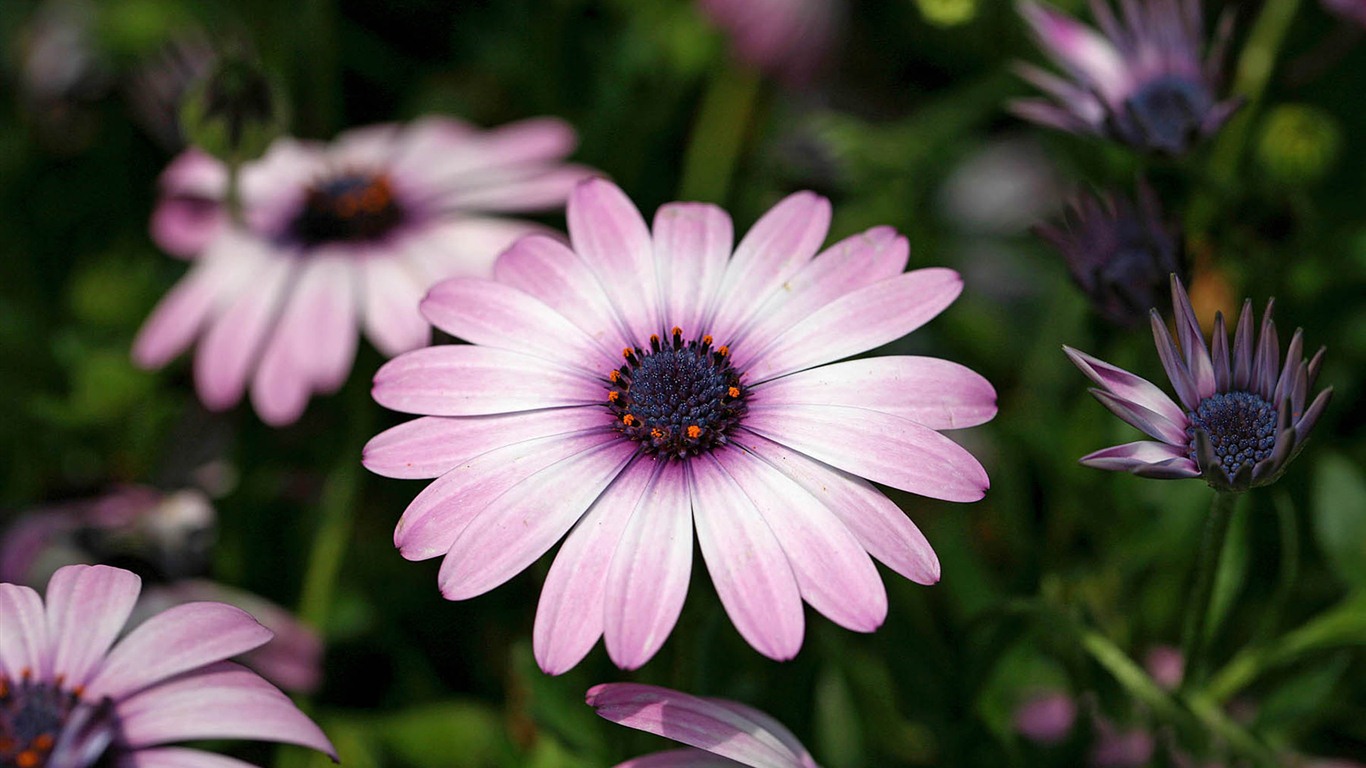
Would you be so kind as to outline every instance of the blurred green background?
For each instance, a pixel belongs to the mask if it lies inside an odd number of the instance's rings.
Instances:
[[[735,65],[724,37],[686,0],[380,1],[4,0],[0,4],[0,403],[0,504],[6,517],[40,503],[92,495],[123,481],[185,487],[208,462],[222,471],[213,577],[294,607],[301,604],[311,552],[331,531],[340,545],[335,588],[316,584],[305,614],[324,623],[325,684],[307,703],[352,766],[605,766],[663,743],[597,720],[581,697],[595,683],[631,679],[749,702],[788,723],[826,767],[1084,765],[1095,736],[1091,713],[1171,740],[1175,726],[1104,661],[1106,647],[1140,660],[1153,646],[1176,644],[1209,491],[1200,481],[1161,482],[1079,468],[1076,457],[1137,436],[1086,394],[1087,383],[1059,351],[1068,343],[1164,384],[1149,335],[1106,327],[1071,283],[1062,259],[1026,231],[1078,187],[1131,187],[1139,172],[1154,182],[1172,218],[1186,218],[1201,313],[1275,295],[1282,328],[1304,327],[1307,348],[1329,347],[1320,383],[1337,391],[1308,448],[1279,483],[1243,499],[1217,596],[1224,621],[1212,644],[1216,670],[1238,658],[1212,706],[1280,752],[1366,758],[1366,443],[1361,375],[1366,355],[1366,151],[1366,44],[1312,1],[1299,2],[1263,95],[1218,139],[1223,161],[1207,146],[1185,161],[1143,161],[1098,141],[1045,132],[1005,114],[1003,100],[1029,92],[1008,70],[1013,60],[1040,60],[1010,4],[996,0],[849,1],[828,67],[811,87],[792,90]],[[910,238],[912,266],[949,265],[966,276],[964,297],[934,323],[881,351],[941,355],[983,372],[1000,392],[1000,416],[958,436],[987,466],[993,485],[985,501],[964,507],[890,492],[927,535],[943,561],[943,582],[927,589],[885,574],[892,610],[879,633],[857,636],[808,611],[808,640],[795,662],[769,663],[746,645],[729,624],[699,562],[680,625],[651,664],[629,676],[613,668],[600,647],[568,675],[546,678],[530,659],[530,626],[548,558],[494,593],[462,603],[443,602],[435,586],[437,562],[405,563],[391,545],[393,523],[422,484],[371,477],[357,463],[364,439],[401,420],[369,400],[369,377],[383,360],[365,344],[343,392],[314,400],[296,426],[271,430],[246,407],[211,415],[195,402],[186,359],[156,374],[135,369],[127,355],[134,332],[186,265],[159,253],[146,234],[158,174],[173,154],[137,101],[139,78],[171,40],[197,36],[254,50],[287,91],[296,135],[328,138],[346,127],[446,112],[486,126],[542,114],[562,116],[579,130],[577,161],[602,169],[649,215],[662,202],[697,195],[725,205],[741,231],[784,194],[809,187],[833,199],[833,239],[888,223]],[[1063,744],[1039,746],[1016,734],[1011,718],[1022,700],[1049,689],[1080,697],[1084,714]],[[261,764],[309,765],[302,751],[231,746]],[[1234,57],[1262,4],[1239,2]],[[732,174],[727,158],[688,147],[729,137],[736,147]],[[59,23],[59,56],[36,57],[53,25]]]

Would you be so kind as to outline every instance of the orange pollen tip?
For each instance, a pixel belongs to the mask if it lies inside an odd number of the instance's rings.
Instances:
[[[49,733],[42,733],[33,740],[32,744],[35,749],[45,752],[51,750],[55,744],[55,739],[53,735]]]
[[[620,393],[616,391],[611,391],[608,395],[608,399],[612,402],[616,402],[619,398]]]
[[[614,383],[618,382],[620,378],[620,371],[613,369],[609,374],[609,380]]]
[[[740,390],[736,387],[733,386],[728,388],[728,396],[732,398],[737,398],[740,394]]]
[[[25,750],[17,755],[15,759],[15,764],[20,768],[35,768],[39,764],[40,756],[35,750]]]
[[[630,348],[624,348],[622,351],[622,356],[628,360],[632,355],[634,351]]]
[[[650,337],[651,342],[653,342],[657,343],[660,339],[658,335],[659,334],[651,334]]]
[[[674,326],[671,330],[671,336],[682,336],[682,330],[679,326]]]
[[[80,698],[84,695],[85,690],[85,686],[77,686],[72,689],[72,693],[75,697]]]
[[[652,438],[659,439],[663,438],[664,434],[660,428],[653,428],[651,431]]]
[[[709,334],[703,336],[702,340],[702,344],[706,346],[710,346],[713,342],[713,337]]]
[[[701,428],[696,425],[690,425],[687,429],[687,434],[689,438],[696,439],[700,437],[702,432]]]
[[[718,353],[723,357],[728,355],[729,351],[728,346],[723,345],[718,349]]]
[[[631,426],[635,423],[635,418],[633,415],[628,413],[623,416],[622,419],[623,423],[627,426]]]

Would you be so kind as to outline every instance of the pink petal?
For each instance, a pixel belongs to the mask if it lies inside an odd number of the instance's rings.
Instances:
[[[256,768],[250,764],[234,758],[194,749],[170,747],[163,747],[124,752],[118,756],[116,765],[120,768]]]
[[[219,662],[199,673],[189,675],[149,688],[118,704],[121,735],[129,748],[137,749],[181,741],[208,739],[249,739],[296,744],[321,751],[336,760],[335,749],[321,730],[282,693],[254,673],[231,662]]]
[[[400,245],[398,255],[420,270],[425,277],[424,285],[429,286],[450,277],[489,277],[500,254],[522,237],[544,231],[544,227],[524,221],[483,217],[464,217],[440,222],[411,233]]]
[[[782,546],[752,502],[711,456],[689,461],[691,491],[698,541],[718,596],[739,633],[758,651],[775,660],[787,660],[795,657],[802,643],[804,627],[800,590]]]
[[[267,336],[277,316],[293,266],[293,259],[283,258],[261,259],[253,284],[236,297],[213,322],[197,349],[194,362],[195,382],[201,401],[211,410],[223,410],[237,403],[245,390],[248,374],[258,358]]]
[[[328,161],[336,167],[347,168],[382,168],[387,166],[393,159],[400,134],[404,126],[394,123],[381,123],[350,129],[338,135],[327,148]]]
[[[735,761],[693,748],[686,748],[655,753],[634,758],[618,764],[614,768],[734,768],[738,765]]]
[[[736,450],[720,452],[717,457],[721,465],[754,504],[782,546],[803,597],[812,607],[838,624],[854,631],[871,632],[881,625],[887,613],[887,597],[880,576],[867,552],[845,526],[816,498],[791,479],[756,456]]]
[[[22,678],[26,670],[36,678],[45,679],[50,675],[51,658],[49,633],[42,598],[31,588],[15,584],[0,584],[0,673],[12,680]]]
[[[216,201],[196,198],[176,197],[162,197],[154,208],[150,224],[150,234],[154,242],[167,253],[183,258],[192,258],[199,255],[228,224],[229,219],[221,204]]]
[[[386,477],[405,479],[427,479],[440,477],[464,462],[489,451],[518,442],[563,434],[574,433],[609,424],[612,418],[604,411],[590,407],[541,410],[489,416],[461,417],[422,417],[391,428],[371,439],[364,448],[362,462],[371,471]]]
[[[301,268],[279,319],[265,348],[253,381],[252,402],[266,424],[281,426],[297,421],[313,391],[334,392],[345,379],[354,359],[357,342],[355,276],[349,263],[335,255],[313,255]]]
[[[444,416],[466,416],[496,414],[572,405],[605,403],[606,387],[602,382],[539,358],[496,348],[460,345],[448,345],[414,350],[389,361],[376,372],[373,396],[380,405],[400,412]]]
[[[642,502],[642,498],[657,472],[657,463],[647,460],[637,460],[626,468],[604,492],[572,530],[557,554],[544,583],[537,608],[533,637],[534,654],[541,669],[548,674],[558,675],[578,665],[604,632],[604,602],[608,569],[624,528]]]
[[[727,342],[736,350],[735,364],[743,370],[752,360],[745,352],[758,352],[788,331],[794,324],[838,298],[860,288],[900,274],[904,270],[909,254],[909,244],[890,227],[877,227],[841,241],[814,258],[769,296],[747,326]]]
[[[599,340],[610,349],[624,348],[630,335],[592,272],[568,247],[549,237],[534,235],[521,239],[500,257],[495,267],[495,279],[532,295],[557,311],[589,336]]]
[[[909,580],[921,584],[934,584],[940,579],[940,564],[932,548],[921,532],[899,507],[865,480],[816,461],[803,454],[751,433],[740,439],[744,448],[765,459],[823,502],[857,538],[861,546],[877,559]]]
[[[1186,413],[1165,392],[1145,379],[1072,348],[1064,346],[1063,350],[1068,357],[1088,378],[1115,395],[1142,407],[1158,415],[1172,427],[1183,431],[1187,420]]]
[[[1152,437],[1171,444],[1184,444],[1188,439],[1183,428],[1173,425],[1158,414],[1102,390],[1092,388],[1090,393],[1109,410],[1121,419]]]
[[[971,427],[990,421],[997,412],[995,390],[987,380],[964,366],[937,358],[906,356],[889,356],[848,361],[806,370],[754,387],[750,403],[767,405],[842,405],[865,408],[908,419],[935,430]]]
[[[752,405],[744,423],[746,428],[838,468],[867,479],[924,496],[951,501],[974,501],[983,497],[990,484],[985,471],[970,453],[938,432],[906,419],[858,407],[809,405],[768,407]]]
[[[814,256],[826,237],[831,217],[829,200],[809,192],[798,192],[782,200],[757,221],[740,242],[722,280],[724,292],[718,296],[709,327],[712,334],[721,339],[730,339],[758,309],[763,299],[781,286]]]
[[[441,206],[464,210],[495,213],[540,211],[561,208],[577,184],[596,175],[598,171],[582,166],[564,165],[559,167],[536,168],[520,168],[509,172],[481,174],[479,178],[470,180],[479,185],[452,191],[439,197]]]
[[[216,602],[196,602],[175,606],[153,616],[137,627],[110,652],[104,665],[88,684],[88,695],[92,701],[107,697],[120,700],[141,689],[179,674],[239,655],[269,642],[273,634],[240,608]]]
[[[653,222],[653,250],[664,300],[663,315],[667,323],[681,327],[689,339],[700,334],[707,311],[716,295],[732,249],[733,231],[730,216],[717,206],[700,203],[670,203],[658,209]]]
[[[130,571],[101,565],[92,566],[74,565],[61,568],[51,577],[46,592],[46,611],[53,652],[51,660],[52,674],[62,676],[65,685],[73,688],[86,685],[97,672],[106,652],[126,623],[141,589],[141,579]]]
[[[404,259],[391,257],[366,259],[359,262],[360,276],[362,326],[371,343],[387,358],[425,346],[429,343],[431,335],[429,324],[419,311],[418,306],[426,290],[426,277]]]
[[[804,768],[802,760],[780,739],[740,711],[709,700],[655,686],[627,683],[598,685],[588,691],[587,702],[605,719],[632,728],[665,737],[756,768]]]
[[[483,511],[492,501],[546,467],[609,442],[620,442],[619,436],[613,432],[599,429],[570,435],[559,435],[507,445],[466,461],[431,484],[413,500],[403,514],[395,531],[395,543],[405,559],[420,560],[445,554],[473,517]]]
[[[1109,41],[1088,27],[1055,10],[1033,2],[1024,2],[1019,5],[1022,14],[1040,40],[1045,51],[1083,80],[1090,84],[1113,101],[1127,82],[1126,66],[1120,54]]]
[[[238,297],[258,275],[256,267],[260,264],[250,253],[241,259],[240,239],[228,236],[217,239],[212,249],[201,258],[158,304],[142,327],[133,343],[132,356],[137,365],[146,368],[159,368],[186,349],[213,315],[223,306]]]
[[[607,574],[604,630],[606,647],[613,662],[623,669],[636,669],[648,662],[663,644],[676,624],[686,596],[692,565],[693,542],[690,492],[682,462],[661,463],[657,479],[647,491],[620,537],[614,554],[607,556],[611,566]]]
[[[227,167],[220,161],[203,151],[196,148],[190,148],[179,155],[163,170],[158,182],[159,188],[164,195],[173,196],[188,196],[206,199],[221,199],[226,193],[228,181]]]
[[[796,736],[784,725],[771,715],[735,701],[710,697],[709,702],[732,712],[752,722],[784,744],[799,760],[803,768],[819,768],[810,754]]]
[[[473,344],[496,347],[544,358],[600,376],[620,365],[619,356],[586,335],[556,311],[532,296],[506,284],[487,279],[471,278],[453,278],[433,287],[421,304],[421,312],[434,325],[444,331]]]
[[[629,199],[617,186],[603,179],[591,179],[580,184],[570,197],[567,213],[568,228],[574,250],[597,276],[613,305],[620,313],[634,346],[645,347],[651,334],[660,332],[661,324],[658,309],[659,289],[655,271],[650,234],[640,213]]]
[[[420,178],[433,186],[478,182],[490,171],[512,167],[545,165],[564,157],[574,150],[577,140],[573,128],[563,121],[552,118],[535,118],[508,124],[490,131],[481,131],[445,118],[426,118],[413,124],[405,135],[401,155],[394,163],[395,169],[407,176]]]
[[[746,369],[749,382],[755,383],[867,351],[902,337],[936,316],[952,303],[962,290],[962,280],[956,272],[942,268],[926,268],[899,275],[849,293],[806,316],[761,352],[745,351],[756,361]]]
[[[494,589],[522,571],[555,544],[597,499],[622,470],[636,451],[633,442],[618,439],[556,463],[531,476],[492,501],[470,521],[451,546],[442,564],[439,580],[443,596],[451,600],[469,599]]]
[[[1188,297],[1178,278],[1172,276],[1172,291],[1174,318],[1188,370],[1200,398],[1206,398],[1214,394],[1216,387],[1214,371],[1208,348]]]
[[[1132,471],[1137,468],[1158,465],[1164,465],[1170,468],[1180,476],[1193,477],[1200,475],[1196,463],[1188,458],[1184,449],[1166,444],[1152,441],[1137,441],[1097,451],[1082,458],[1080,463],[1097,469],[1123,471]]]

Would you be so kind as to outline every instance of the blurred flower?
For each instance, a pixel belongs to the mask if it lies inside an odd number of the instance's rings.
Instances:
[[[1330,170],[1338,160],[1342,143],[1342,131],[1332,115],[1320,109],[1306,105],[1289,104],[1277,106],[1266,117],[1257,146],[1257,157],[1263,167],[1278,181],[1300,183],[1316,180]]]
[[[46,602],[30,587],[0,583],[0,733],[0,764],[32,768],[88,768],[97,764],[140,765],[192,765],[228,764],[201,751],[164,746],[179,741],[242,738],[297,744],[321,751],[336,759],[335,750],[323,732],[284,695],[253,672],[225,660],[266,643],[272,634],[240,609],[217,603],[193,603],[175,607],[146,620],[110,649],[129,617],[140,591],[140,579],[131,572],[106,566],[72,565],[56,571],[46,589]]]
[[[1362,26],[1366,28],[1366,0],[1321,0],[1322,6],[1328,11],[1342,18]]]
[[[697,0],[698,6],[711,21],[730,35],[735,56],[747,64],[762,70],[794,86],[801,86],[810,82],[828,55],[837,27],[837,0],[747,0],[743,3],[732,0]]]
[[[884,357],[829,364],[896,340],[934,317],[958,297],[962,281],[951,269],[929,268],[906,273],[908,242],[887,226],[845,239],[817,256],[832,217],[828,201],[806,191],[787,197],[761,218],[733,251],[731,218],[715,205],[674,202],[657,211],[652,232],[623,191],[601,179],[578,186],[567,204],[572,249],[546,237],[524,237],[497,261],[496,280],[454,279],[435,286],[421,306],[435,326],[472,343],[422,349],[389,361],[375,377],[374,398],[388,409],[429,415],[374,437],[364,450],[364,464],[378,474],[400,478],[438,478],[406,509],[394,535],[403,557],[418,560],[445,555],[439,583],[448,600],[470,599],[508,581],[569,532],[547,577],[536,618],[534,645],[541,668],[557,674],[575,665],[604,634],[608,653],[620,667],[638,668],[658,650],[679,616],[691,571],[694,529],[718,594],[741,636],[772,659],[791,659],[802,645],[802,599],[846,629],[872,632],[886,616],[886,593],[869,553],[914,582],[934,583],[939,562],[923,536],[898,507],[862,478],[933,498],[971,502],[984,496],[988,477],[973,455],[937,431],[979,425],[995,416],[995,392],[986,380],[958,364],[926,357]]]
[[[791,731],[769,715],[733,701],[702,698],[656,686],[627,683],[597,685],[588,691],[586,701],[601,717],[618,724],[671,739],[692,748],[652,754],[622,763],[617,768],[712,768],[736,764],[753,768],[820,768],[814,759]]]
[[[1015,710],[1015,729],[1023,737],[1039,743],[1059,743],[1072,732],[1072,724],[1076,723],[1076,702],[1072,701],[1072,697],[1060,691],[1050,691],[1026,698]]]
[[[1042,147],[1029,137],[1015,137],[990,141],[965,159],[945,182],[941,196],[944,213],[959,228],[970,233],[1013,234],[1023,231],[1032,223],[1056,211],[1061,205],[1064,195],[1063,183]]]
[[[1144,658],[1144,668],[1157,684],[1166,690],[1174,690],[1179,686],[1184,675],[1184,658],[1182,652],[1173,646],[1165,645],[1159,645],[1150,649]]]
[[[39,5],[23,29],[19,42],[19,66],[18,91],[26,111],[39,127],[38,137],[58,150],[69,151],[81,148],[92,138],[97,117],[90,107],[107,93],[113,80],[112,66],[97,45],[92,25],[97,9],[89,0],[47,0]]]
[[[1089,763],[1096,768],[1141,768],[1149,765],[1155,750],[1155,743],[1151,733],[1141,728],[1123,729],[1099,715],[1094,718],[1094,725],[1096,732],[1095,742],[1090,750]]]
[[[149,575],[157,580],[144,589],[134,613],[134,622],[179,604],[206,600],[231,604],[249,612],[276,635],[273,640],[241,656],[241,661],[281,687],[294,691],[311,692],[320,682],[323,645],[319,636],[284,609],[256,595],[193,577],[207,570],[216,514],[208,499],[195,489],[166,494],[146,486],[126,486],[100,497],[37,510],[19,518],[0,539],[0,581],[37,587],[45,583],[55,571],[72,564],[118,564]]]
[[[1121,194],[1095,195],[1081,194],[1076,197],[1060,223],[1039,225],[1035,229],[1036,234],[1054,246],[1063,256],[1074,280],[1087,296],[1096,312],[1112,323],[1127,327],[1134,327],[1145,318],[1150,307],[1167,308],[1164,296],[1170,274],[1184,271],[1181,238],[1177,228],[1165,222],[1155,192],[1145,184],[1139,184],[1137,204]]]
[[[1123,24],[1115,17],[1108,0],[1093,0],[1091,7],[1103,35],[1056,10],[1028,0],[1023,0],[1019,7],[1043,49],[1066,73],[1070,81],[1029,65],[1020,66],[1020,75],[1053,98],[1020,100],[1011,104],[1011,110],[1024,119],[1070,132],[1104,136],[1143,150],[1174,155],[1183,154],[1202,138],[1217,132],[1242,103],[1238,99],[1215,101],[1230,25],[1225,24],[1216,35],[1207,59],[1200,60],[1205,41],[1200,0],[1122,0]]]
[[[349,131],[330,146],[281,138],[261,160],[243,165],[240,182],[242,223],[232,222],[223,204],[229,177],[224,165],[195,149],[182,154],[163,172],[161,200],[150,223],[153,237],[169,253],[198,261],[187,276],[165,297],[142,328],[133,346],[134,360],[148,369],[163,366],[202,335],[194,363],[199,397],[209,409],[223,410],[239,402],[251,379],[251,399],[262,419],[275,426],[298,419],[312,393],[334,391],[345,381],[355,355],[358,325],[382,353],[389,356],[427,344],[430,330],[416,308],[423,294],[436,280],[457,275],[490,275],[495,256],[520,236],[542,229],[531,223],[490,214],[554,209],[588,170],[561,162],[575,144],[573,129],[556,119],[535,119],[484,132],[449,118],[426,118],[408,126],[382,125]]]
[[[1090,391],[1118,417],[1157,440],[1128,443],[1098,451],[1080,459],[1086,466],[1163,479],[1202,477],[1215,489],[1238,492],[1275,481],[1300,450],[1331,396],[1331,387],[1320,392],[1306,410],[1306,397],[1316,378],[1325,350],[1321,348],[1308,362],[1304,361],[1302,331],[1297,329],[1289,345],[1283,368],[1278,366],[1279,350],[1270,301],[1262,321],[1259,344],[1254,338],[1251,300],[1244,303],[1231,353],[1222,313],[1216,315],[1212,351],[1205,343],[1184,287],[1172,276],[1172,297],[1181,352],[1155,309],[1150,316],[1159,356],[1181,402],[1180,406],[1150,382],[1069,347],[1063,347],[1068,357],[1101,388]]]
[[[1015,710],[1013,723],[1016,731],[1029,740],[1046,745],[1056,744],[1065,740],[1071,732],[1077,717],[1077,707],[1071,696],[1065,693],[1055,691],[1033,695],[1020,704]]]

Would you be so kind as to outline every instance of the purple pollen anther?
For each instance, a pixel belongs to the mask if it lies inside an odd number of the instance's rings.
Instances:
[[[1196,410],[1189,415],[1190,423],[1186,431],[1191,440],[1188,455],[1194,460],[1196,456],[1195,432],[1203,431],[1208,435],[1218,463],[1231,478],[1247,465],[1253,465],[1270,457],[1275,447],[1277,411],[1271,404],[1258,395],[1246,392],[1216,393],[1201,401]]]
[[[709,451],[728,442],[728,435],[746,412],[746,391],[734,366],[727,347],[713,347],[711,336],[685,342],[680,329],[674,328],[669,342],[661,342],[658,336],[652,336],[649,351],[638,348],[623,350],[624,365],[608,374],[608,408],[614,414],[617,431],[638,442],[647,454],[682,459]]]

